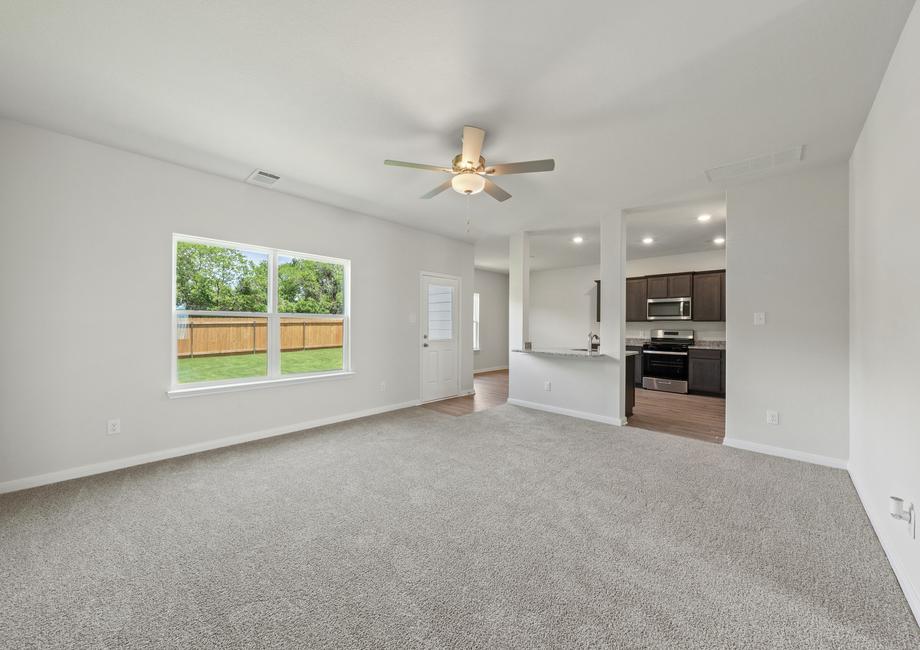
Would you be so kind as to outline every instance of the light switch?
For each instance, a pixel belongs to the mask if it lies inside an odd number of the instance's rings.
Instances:
[[[753,319],[753,325],[758,326],[765,325],[765,312],[754,312]]]

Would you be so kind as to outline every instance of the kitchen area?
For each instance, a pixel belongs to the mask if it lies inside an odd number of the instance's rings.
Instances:
[[[625,288],[625,350],[635,354],[632,379],[634,397],[627,396],[627,418],[630,426],[686,436],[720,443],[724,435],[726,380],[726,337],[725,200],[720,199],[629,211],[626,217],[627,254]]]
[[[625,312],[605,307],[601,263],[601,232],[596,225],[561,230],[528,232],[512,250],[523,272],[510,284],[523,296],[521,326],[525,333],[519,344],[511,346],[512,384],[511,403],[594,419],[721,443],[725,432],[726,358],[726,330],[725,199],[721,196],[710,200],[624,212],[621,231],[626,254],[624,275],[618,275]],[[621,392],[622,417],[612,414],[618,385]],[[616,378],[623,366],[625,386]],[[597,417],[599,403],[609,410]],[[604,340],[603,332],[615,334],[613,340]]]

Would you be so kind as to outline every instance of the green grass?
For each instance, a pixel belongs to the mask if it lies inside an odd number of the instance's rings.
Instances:
[[[266,376],[267,371],[267,355],[263,353],[177,359],[179,383],[187,383]],[[280,353],[282,374],[289,374],[336,370],[342,369],[342,347],[285,352]]]

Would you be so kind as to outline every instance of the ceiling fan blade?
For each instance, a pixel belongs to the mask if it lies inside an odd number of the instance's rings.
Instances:
[[[463,127],[462,144],[461,162],[468,163],[471,167],[475,168],[479,163],[485,132],[483,129],[476,127],[467,125]]]
[[[431,171],[451,173],[453,170],[450,168],[439,166],[424,164],[392,160],[385,160],[383,164],[390,166],[394,166],[411,168]]]
[[[483,177],[485,182],[483,190],[484,191],[498,201],[501,202],[511,198],[511,195],[487,178]]]
[[[421,196],[420,198],[425,199],[429,199],[452,187],[451,184],[452,178],[440,184],[436,187],[427,193]]]
[[[536,172],[553,171],[555,167],[555,163],[554,159],[540,160],[521,162],[490,165],[486,167],[485,173],[489,175],[503,175]]]

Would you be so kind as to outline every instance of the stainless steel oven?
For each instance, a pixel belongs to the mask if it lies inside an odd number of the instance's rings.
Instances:
[[[688,393],[689,365],[689,347],[693,342],[694,334],[692,330],[653,330],[651,334],[651,341],[643,346],[642,358],[643,364],[643,387],[647,389],[680,393]]]
[[[679,298],[660,298],[647,300],[647,318],[649,321],[660,320],[692,320],[692,299],[689,297],[681,297]]]

